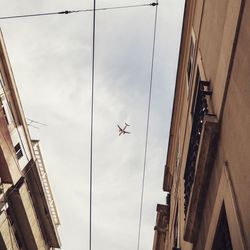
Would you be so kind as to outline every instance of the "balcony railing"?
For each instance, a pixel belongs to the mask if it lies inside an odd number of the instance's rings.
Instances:
[[[200,80],[198,86],[196,95],[196,99],[194,99],[193,110],[193,123],[192,127],[190,140],[188,153],[184,177],[184,200],[185,198],[184,205],[184,209],[185,215],[187,214],[192,188],[194,181],[196,168],[196,164],[201,135],[202,130],[204,121],[204,117],[209,113],[207,99],[207,95],[211,95],[213,93],[208,90],[209,82]]]
[[[33,139],[33,144],[34,152],[36,157],[37,169],[38,170],[46,198],[48,203],[51,215],[56,226],[60,225],[60,222],[56,207],[52,192],[50,184],[48,178],[45,166],[43,160],[42,155],[40,149],[39,143],[34,141]]]

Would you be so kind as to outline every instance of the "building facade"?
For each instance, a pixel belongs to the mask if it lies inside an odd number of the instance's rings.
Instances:
[[[250,0],[188,0],[185,4],[182,33],[179,56],[169,141],[164,177],[163,188],[170,196],[168,221],[165,240],[160,242],[158,248],[154,245],[153,250],[192,249],[198,250],[241,249],[250,249],[250,181],[250,113],[249,109],[250,101]]]
[[[16,249],[29,250],[46,250],[60,248],[60,242],[56,227],[60,224],[53,197],[40,150],[39,141],[31,140],[26,121],[11,68],[2,34],[0,34],[0,250],[12,250]]]

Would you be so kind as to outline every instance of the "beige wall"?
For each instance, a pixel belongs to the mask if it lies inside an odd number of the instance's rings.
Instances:
[[[36,216],[36,215],[32,201],[26,185],[27,184],[23,184],[19,191],[20,195],[21,200],[22,198],[23,205],[25,209],[26,214],[29,221],[34,238],[38,249],[45,250],[47,249],[41,231],[39,224],[39,222]]]
[[[221,206],[216,203],[216,199],[222,199],[227,200],[226,209],[228,213],[229,223],[229,227],[235,249],[246,249],[250,248],[250,240],[247,236],[250,231],[250,218],[249,214],[250,204],[250,194],[245,190],[250,190],[250,186],[249,182],[250,174],[249,166],[250,158],[249,150],[250,144],[250,136],[249,132],[250,122],[250,115],[249,111],[250,99],[250,87],[249,83],[250,77],[249,71],[250,65],[250,52],[249,48],[250,40],[249,30],[250,20],[250,5],[248,0],[246,3],[243,18],[240,27],[239,38],[237,39],[236,29],[241,1],[226,1],[227,7],[224,6],[218,7],[218,13],[223,13],[223,9],[227,11],[223,28],[219,25],[220,34],[223,34],[222,38],[218,37],[219,43],[221,40],[220,51],[213,55],[212,49],[207,48],[202,50],[204,67],[208,77],[213,85],[213,101],[216,112],[219,116],[223,113],[221,121],[221,132],[214,170],[211,180],[204,214],[197,249],[203,248],[209,227],[215,229],[217,222],[214,217],[218,216]],[[228,90],[225,94],[226,102],[224,108],[223,103],[223,97],[227,81],[229,81]],[[215,71],[213,71],[213,61],[208,62],[214,58],[219,61]],[[233,41],[237,42],[235,54],[233,52]],[[213,10],[212,15],[208,20],[213,20],[216,16]],[[231,182],[224,176],[227,168],[227,175],[231,178]],[[229,66],[232,57],[232,70]],[[222,181],[226,182],[222,188]],[[204,38],[204,47],[207,45]],[[205,29],[204,34],[209,31]],[[210,1],[206,1],[211,5]]]
[[[3,246],[1,245],[2,249],[4,247],[8,250],[8,249],[15,250],[19,249],[16,243],[15,237],[13,233],[13,231],[11,227],[7,218],[6,212],[4,211],[2,211],[0,215],[0,231],[1,237],[3,241],[3,242],[0,243],[4,245]]]
[[[250,42],[250,34],[249,30],[250,24],[250,2],[246,1],[245,7],[235,54],[225,105],[225,109],[223,114],[221,134],[221,152],[224,161],[227,161],[232,180],[232,185],[235,192],[238,210],[246,240],[247,248],[250,248],[250,239],[248,236],[250,232],[250,217],[249,213],[250,207],[250,180],[250,156],[249,152],[250,144],[250,134],[249,130],[250,126],[250,114],[249,110],[250,100],[250,50],[249,46]]]
[[[179,246],[183,249],[211,249],[221,208],[224,202],[226,211],[231,238],[234,249],[250,249],[250,217],[249,213],[250,207],[250,170],[249,166],[250,158],[249,150],[250,146],[250,110],[250,28],[250,0],[243,6],[244,1],[238,0],[198,0],[186,2],[186,6],[179,62],[173,111],[166,168],[165,174],[173,175],[173,182],[171,190],[164,191],[171,191],[171,203],[169,229],[165,249],[169,250],[173,248],[175,215],[178,215],[179,227]],[[194,83],[197,66],[200,70],[202,80],[210,81],[212,93],[212,97],[208,98],[210,112],[216,115],[220,126],[220,131],[217,150],[213,156],[214,160],[212,171],[207,188],[207,193],[204,199],[204,207],[200,222],[198,234],[193,245],[184,240],[184,235],[186,223],[184,213],[184,183],[183,179],[185,168],[192,125],[191,110],[195,87]],[[187,68],[191,36],[195,44],[195,60],[189,84],[187,82]],[[179,167],[176,167],[178,150],[181,156]],[[168,180],[165,175],[164,183]],[[178,213],[176,211],[178,203]],[[243,16],[241,21],[242,12]]]
[[[16,183],[21,176],[21,173],[19,169],[19,166],[11,139],[5,119],[3,115],[2,109],[0,107],[0,171],[1,177],[3,182],[10,183]]]
[[[219,117],[224,93],[225,86],[227,79],[229,66],[233,45],[239,13],[241,1],[239,0],[208,0],[210,1],[205,1],[203,13],[201,20],[201,27],[199,41],[199,47],[206,76],[206,80],[210,80],[213,91],[213,102],[216,115]]]

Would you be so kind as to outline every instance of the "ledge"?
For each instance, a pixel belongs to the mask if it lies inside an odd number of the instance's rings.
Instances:
[[[173,177],[170,172],[169,169],[169,168],[166,164],[164,172],[163,189],[163,191],[170,192],[172,187],[173,181]]]
[[[50,247],[59,248],[60,248],[61,245],[59,237],[57,231],[56,227],[54,224],[45,195],[39,175],[36,164],[32,159],[25,168],[24,173],[26,177],[26,182],[28,186],[33,202],[33,204],[40,222],[40,224],[45,240]]]
[[[26,189],[24,177],[21,177],[15,186],[11,187],[7,192],[7,201],[9,206],[7,211],[10,216],[12,225],[13,223],[16,230],[20,241],[21,240],[22,247],[25,249],[31,249],[38,250],[38,249],[34,234],[31,227],[32,227],[31,222],[32,218],[27,215],[30,214],[27,210],[32,208],[32,204],[30,200],[28,199],[27,198],[27,189]]]
[[[18,167],[15,161],[16,154],[15,153],[13,145],[11,140],[10,133],[8,129],[7,123],[4,116],[3,111],[3,110],[0,105],[0,171],[1,181],[4,183],[8,183],[12,184],[16,182],[20,176],[18,169]]]
[[[197,235],[199,229],[199,225],[201,218],[204,206],[204,197],[206,196],[206,192],[208,188],[210,176],[213,167],[214,155],[216,148],[217,143],[218,127],[218,121],[216,116],[210,115],[205,115],[204,120],[204,124],[201,135],[195,170],[195,176],[193,185],[188,209],[186,218],[186,222],[184,235],[184,239],[189,242],[193,243]]]

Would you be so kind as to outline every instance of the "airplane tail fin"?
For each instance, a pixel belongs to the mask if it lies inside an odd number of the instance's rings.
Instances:
[[[131,126],[130,125],[125,122],[126,127],[127,126]]]

